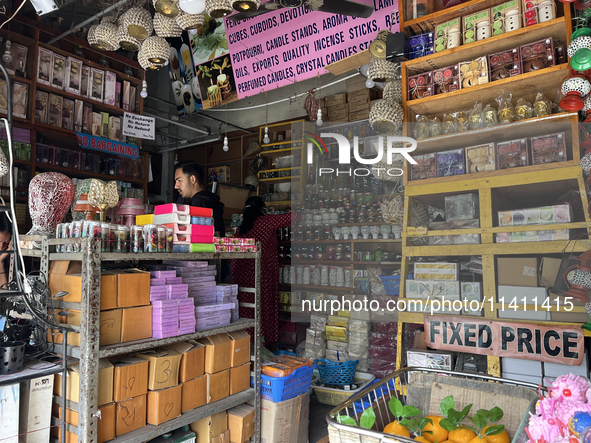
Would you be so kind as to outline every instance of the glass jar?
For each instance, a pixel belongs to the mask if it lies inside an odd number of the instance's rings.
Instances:
[[[136,253],[144,252],[144,234],[143,227],[135,225],[131,227],[130,244],[131,252]]]
[[[334,266],[330,266],[329,269],[329,286],[335,287],[336,285],[337,287],[337,268]]]
[[[158,226],[157,229],[157,251],[160,252],[166,252],[166,228],[162,226]]]
[[[115,228],[114,233],[113,252],[119,252],[117,253],[127,252],[127,231],[125,226],[120,225]]]
[[[158,233],[157,226],[152,224],[153,225],[144,225],[144,235],[145,241],[144,252],[151,253],[158,252]]]
[[[321,266],[321,270],[320,285],[323,286],[328,286],[329,284],[329,268],[326,264]]]
[[[166,227],[166,252],[172,253],[174,248],[174,229],[170,227]]]
[[[100,226],[101,249],[102,252],[111,252],[111,231],[110,224],[108,223],[101,223]]]

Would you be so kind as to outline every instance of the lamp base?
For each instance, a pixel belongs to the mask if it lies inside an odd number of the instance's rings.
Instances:
[[[589,289],[587,288],[576,285],[573,285],[570,290],[569,290],[562,295],[565,297],[571,297],[576,300],[584,303],[588,303],[590,301],[588,297],[587,296],[588,291],[589,293]]]

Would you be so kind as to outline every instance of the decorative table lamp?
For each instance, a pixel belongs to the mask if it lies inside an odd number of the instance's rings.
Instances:
[[[85,220],[93,220],[96,213],[100,212],[98,208],[89,204],[88,197],[88,193],[82,193],[79,197],[75,205],[74,212],[80,212],[85,214]]]
[[[103,223],[106,219],[106,210],[117,205],[119,198],[117,191],[117,182],[115,181],[108,182],[106,185],[98,180],[92,180],[88,196],[88,200],[91,205],[97,207],[100,211],[100,219]]]
[[[117,215],[119,217],[123,216],[123,223],[127,226],[131,226],[135,224],[135,217],[138,215],[145,215],[144,207],[140,199],[136,198],[124,198],[121,203]]]

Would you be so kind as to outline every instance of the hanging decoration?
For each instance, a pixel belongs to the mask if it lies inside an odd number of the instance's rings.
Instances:
[[[99,49],[109,51],[115,51],[120,48],[117,38],[118,33],[117,18],[115,17],[104,17],[99,25],[94,29],[93,38],[95,42],[93,46]]]
[[[137,52],[141,46],[142,41],[130,35],[125,27],[120,25],[118,29],[117,38],[119,45],[123,50]]]
[[[157,36],[162,38],[169,37],[173,38],[182,36],[183,29],[177,24],[176,18],[168,17],[157,12],[156,12],[154,16],[153,23],[154,30]]]
[[[176,21],[179,26],[184,30],[195,29],[203,25],[204,21],[205,15],[204,13],[196,14],[189,14],[181,10],[176,17]]]
[[[264,131],[265,131],[264,137],[262,141],[264,145],[265,144],[269,144],[270,142],[270,140],[268,132],[269,131],[268,124],[268,95],[265,91],[266,101],[266,109],[265,107],[266,113],[266,122]]]
[[[261,3],[261,0],[233,0],[232,5],[233,9],[240,12],[245,12],[256,11],[259,7]]]
[[[174,18],[178,15],[180,11],[179,4],[178,0],[153,0],[153,5],[156,11],[161,14],[167,17]]]
[[[214,18],[222,18],[234,12],[232,5],[229,0],[206,0],[205,7],[208,15]]]
[[[163,38],[154,36],[148,38],[143,42],[139,52],[143,54],[150,62],[162,66],[168,61],[170,53],[170,46],[167,41]]]
[[[151,14],[144,8],[135,7],[130,9],[121,16],[120,22],[132,37],[143,40],[152,34],[153,30],[153,20]]]
[[[155,70],[159,69],[165,65],[162,63],[159,64],[149,61],[147,51],[143,51],[142,49],[143,47],[143,43],[142,46],[138,52],[138,62],[142,68],[142,69],[147,70]]]

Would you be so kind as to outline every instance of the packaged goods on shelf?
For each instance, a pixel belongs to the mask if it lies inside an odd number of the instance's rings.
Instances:
[[[53,56],[53,69],[51,75],[51,87],[58,89],[64,89],[64,85],[66,64],[66,57],[60,54],[54,53]]]
[[[524,73],[531,72],[555,65],[555,59],[553,39],[552,37],[523,45],[520,48],[521,59]]]
[[[366,333],[356,333],[353,332],[349,333],[348,338],[349,346],[368,346],[369,344],[369,335]]]
[[[569,229],[562,229],[560,230],[527,231],[507,233],[497,233],[495,238],[497,243],[509,243],[530,242],[544,241],[569,240],[571,236]]]
[[[434,32],[429,32],[405,38],[405,49],[404,47],[405,56],[410,60],[422,57],[433,53],[434,49]]]
[[[51,78],[53,70],[53,51],[41,47],[40,46],[38,50],[37,75],[37,83],[47,86],[51,86]]]
[[[364,357],[368,355],[368,352],[371,346],[354,342],[349,344],[348,349],[349,354],[351,357],[351,359],[355,359],[359,357]]]
[[[459,76],[458,65],[450,66],[432,71],[433,83],[433,89],[435,95],[449,92],[458,90],[460,88],[459,84],[460,78]]]
[[[502,79],[522,74],[521,58],[519,48],[515,48],[508,50],[499,52],[488,55],[489,72],[491,81],[501,80]]]
[[[569,204],[555,205],[542,207],[505,211],[498,211],[498,218],[499,226],[512,226],[535,225],[562,223],[570,223],[573,218],[572,210]]]
[[[325,316],[312,314],[310,317],[310,329],[319,330],[325,330],[327,323],[328,316]]]
[[[414,278],[417,280],[458,280],[458,263],[436,262],[431,263],[425,262],[414,263]]]
[[[464,154],[464,152],[461,148],[457,150],[454,150],[437,153],[437,159],[436,163],[437,167],[437,177],[445,177],[449,176],[462,175],[466,173]]]
[[[469,220],[477,219],[480,215],[479,210],[479,199],[477,194],[470,193],[468,194],[463,194],[445,197],[445,209],[446,221]]]
[[[422,98],[434,95],[433,86],[433,77],[431,72],[415,75],[408,78],[408,100],[413,100]]]
[[[314,345],[325,345],[326,343],[326,334],[324,330],[316,330],[308,328],[307,330],[306,328],[306,343],[308,343]]]
[[[435,52],[439,52],[459,46],[461,45],[460,29],[461,25],[460,21],[457,17],[456,19],[437,25],[435,29],[435,35],[434,48]]]
[[[489,82],[489,78],[488,61],[486,56],[482,56],[470,61],[459,62],[460,89],[463,89],[474,86],[485,84]]]
[[[435,178],[437,175],[437,167],[436,154],[435,153],[431,154],[428,154],[416,156],[413,157],[418,164],[411,166],[411,180],[418,180],[431,178]]]
[[[494,143],[491,143],[465,148],[466,166],[467,173],[473,173],[491,171],[495,170],[496,166],[495,149]]]
[[[370,322],[363,320],[351,319],[350,318],[348,328],[349,326],[349,332],[364,334],[365,334],[369,333],[370,329]]]
[[[459,282],[455,281],[422,280],[421,280],[406,280],[406,296],[409,298],[434,299],[459,300],[460,292]]]
[[[530,141],[531,157],[531,164],[533,165],[567,161],[566,142],[564,131],[559,133],[542,136],[532,137]]]
[[[464,34],[464,44],[466,44],[485,39],[491,37],[490,25],[491,21],[491,12],[489,8],[479,11],[473,14],[467,15],[462,18]]]
[[[521,20],[520,16],[521,10],[521,0],[513,0],[492,8],[491,7],[492,21],[492,36],[500,35],[506,32],[510,32],[521,27]]]
[[[440,351],[407,350],[407,367],[421,367],[446,370],[454,370],[454,354],[449,352]]]
[[[482,283],[478,282],[460,282],[461,292],[461,299],[464,303],[464,307],[462,309],[462,313],[467,315],[471,315],[482,316],[483,312],[480,307],[480,303],[483,299]],[[471,304],[472,300],[478,302],[478,304],[474,303]]]
[[[480,234],[462,234],[458,235],[432,236],[428,236],[428,245],[450,245],[473,244],[480,244],[481,241]]]
[[[327,340],[326,343],[326,348],[327,350],[336,351],[348,351],[348,346],[349,348],[348,342],[340,342],[332,340]]]

